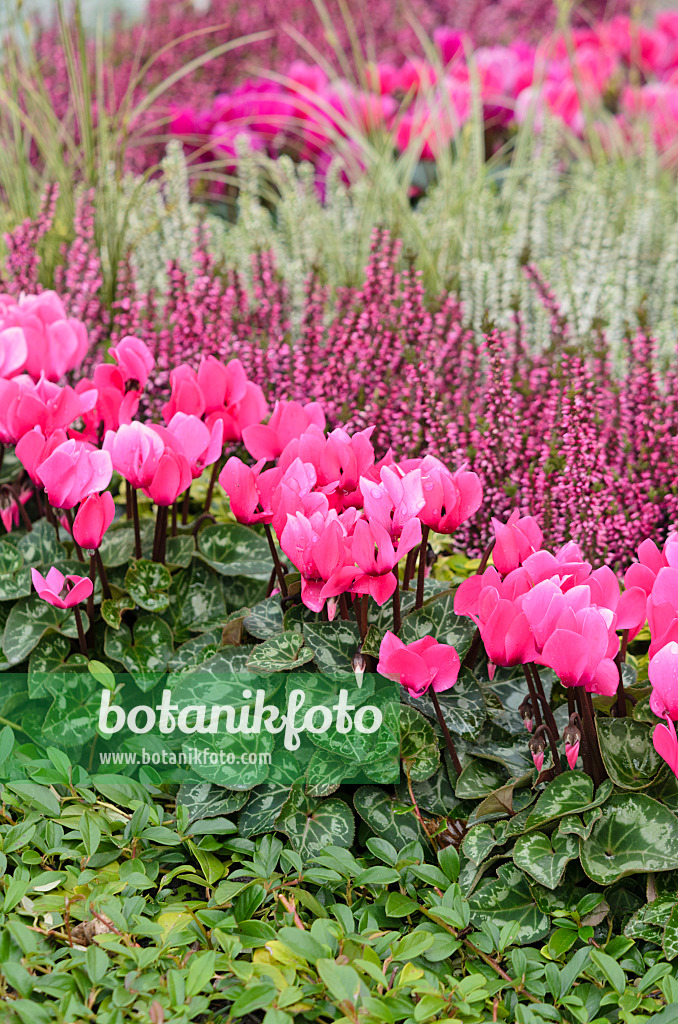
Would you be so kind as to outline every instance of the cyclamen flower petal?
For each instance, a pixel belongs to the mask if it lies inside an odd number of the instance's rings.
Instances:
[[[565,750],[566,756],[570,769],[574,771],[579,754],[580,740],[573,743],[565,743]]]
[[[111,493],[107,491],[102,494],[91,494],[82,502],[73,522],[73,536],[78,545],[85,550],[97,550],[101,544],[104,535],[113,521],[115,514],[115,505]]]
[[[44,578],[37,569],[32,568],[32,582],[40,598],[55,607],[63,609],[70,608],[88,599],[94,590],[91,578],[72,575],[65,576],[53,566]]]
[[[51,505],[55,508],[71,509],[89,495],[103,490],[108,487],[112,476],[112,463],[110,454],[106,451],[93,450],[82,442],[72,439],[57,446],[45,460],[38,465],[37,472],[44,486]]]
[[[678,740],[674,723],[670,717],[666,716],[666,725],[657,724],[653,732],[653,743],[656,751],[667,763],[676,776],[678,776]]]
[[[430,636],[406,645],[392,632],[387,631],[381,643],[379,661],[377,670],[380,674],[397,681],[415,697],[421,696],[431,687],[438,692],[443,692],[456,684],[460,667],[460,659],[454,647],[440,643]]]

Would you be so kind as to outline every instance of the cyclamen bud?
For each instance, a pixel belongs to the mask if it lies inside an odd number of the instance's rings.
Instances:
[[[535,766],[538,772],[541,772],[544,762],[545,742],[542,736],[537,736],[530,739],[529,747]]]
[[[352,661],[352,666],[356,679],[356,683],[359,688],[362,688],[363,678],[367,667],[367,663],[365,657],[359,649],[354,655]]]
[[[574,770],[579,753],[582,736],[579,717],[575,712],[570,718],[568,724],[563,731],[562,738],[565,745],[565,749],[566,755],[570,769]]]
[[[532,732],[534,721],[533,709],[529,698],[525,698],[518,709],[528,732]]]

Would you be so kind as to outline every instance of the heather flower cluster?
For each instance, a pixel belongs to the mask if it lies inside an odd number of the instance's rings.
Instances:
[[[592,127],[606,147],[614,141],[643,145],[647,127],[658,150],[673,159],[678,115],[678,14],[666,11],[658,15],[654,26],[646,27],[623,15],[562,35],[547,36],[534,45],[518,37],[507,44],[474,47],[471,36],[455,27],[438,27],[432,35],[439,52],[439,65],[413,58],[400,65],[383,60],[374,67],[367,85],[357,85],[344,78],[331,78],[322,67],[297,60],[289,66],[280,85],[265,76],[246,80],[229,92],[220,91],[206,108],[191,103],[176,105],[171,122],[171,130],[201,152],[236,166],[238,140],[273,157],[285,152],[314,164],[322,182],[330,162],[339,153],[350,168],[364,166],[361,138],[388,134],[398,154],[414,146],[422,159],[432,161],[453,142],[473,113],[476,92],[480,101],[491,150],[501,147],[511,127],[529,120],[539,132],[548,114],[582,139]]]

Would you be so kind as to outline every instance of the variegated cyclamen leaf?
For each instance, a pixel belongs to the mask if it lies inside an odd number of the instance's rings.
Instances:
[[[229,790],[220,786],[216,786],[207,781],[185,782],[180,787],[177,796],[177,804],[186,807],[191,822],[201,819],[214,818],[230,814],[241,809],[247,801],[248,792]]]
[[[440,755],[438,743],[433,727],[425,717],[409,705],[402,705],[400,709],[400,754],[406,774],[413,780],[422,781],[433,776],[440,766]]]
[[[551,838],[540,832],[534,832],[518,839],[513,850],[513,859],[516,866],[549,889],[554,890],[559,884],[569,861],[578,856],[579,844],[574,836],[557,834]]]
[[[173,650],[172,632],[166,622],[157,615],[146,615],[138,618],[134,625],[134,634],[124,623],[117,632],[107,627],[105,636],[104,647],[106,656],[122,664],[133,677],[137,686],[145,692],[151,690],[165,671]]]
[[[304,647],[304,639],[301,634],[291,631],[286,631],[254,647],[248,659],[248,669],[259,672],[280,672],[297,668],[312,660],[314,656],[312,649]]]
[[[589,840],[581,840],[581,863],[587,875],[596,883],[608,885],[625,876],[645,872],[659,872],[678,869],[678,817],[657,801],[642,793],[626,793],[613,795],[603,806],[601,818],[594,824]]]
[[[639,791],[648,787],[667,771],[666,764],[655,749],[652,740],[653,726],[626,718],[598,718],[596,723],[601,753],[608,773],[614,784],[626,790]]]
[[[293,798],[289,800],[276,824],[277,829],[288,836],[294,849],[305,858],[310,858],[318,854],[328,845],[349,848],[353,845],[355,830],[354,815],[346,803],[336,797],[328,797],[317,800],[300,794],[297,799]]]
[[[420,841],[427,845],[428,842],[419,823],[413,814],[398,814],[397,809],[406,805],[400,803],[379,786],[363,786],[356,790],[353,799],[355,810],[377,836],[387,841],[399,849],[412,841]]]
[[[12,607],[6,622],[3,637],[3,652],[10,666],[18,664],[28,656],[48,630],[57,631],[68,637],[77,637],[77,627],[72,609],[59,609],[42,600],[36,593],[18,601]],[[81,612],[84,630],[88,628],[87,617],[82,607]]]
[[[518,945],[526,945],[542,939],[549,932],[550,924],[548,916],[540,910],[523,873],[512,864],[506,864],[498,868],[498,877],[479,888],[469,897],[472,923],[478,928],[486,918],[501,931],[506,926],[512,929],[512,942]]]
[[[125,587],[138,606],[147,611],[158,612],[165,610],[169,605],[169,596],[168,591],[172,581],[171,576],[165,565],[145,559],[141,559],[131,563],[125,577]]]
[[[236,523],[210,525],[201,530],[198,536],[199,553],[201,558],[221,575],[232,576],[247,576],[262,580],[270,578],[273,565],[268,544],[265,538],[250,528]]]
[[[480,688],[472,673],[467,669],[462,669],[454,686],[448,690],[438,694],[438,701],[445,721],[450,731],[458,734],[476,738],[486,718],[485,702]],[[403,691],[402,699],[424,713],[429,718],[437,722],[437,716],[432,702],[427,693],[415,699],[407,691]]]
[[[339,672],[344,674],[352,672],[353,657],[360,648],[360,632],[357,622],[340,620],[331,622],[306,623],[303,630],[305,644],[313,653],[315,662],[323,673]]]

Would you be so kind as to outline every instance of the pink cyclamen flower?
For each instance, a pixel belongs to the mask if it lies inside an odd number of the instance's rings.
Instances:
[[[526,557],[541,547],[543,535],[535,519],[531,516],[520,517],[519,511],[515,509],[505,524],[493,517],[492,522],[496,538],[492,553],[493,562],[498,571],[504,575],[517,568]]]
[[[211,355],[201,360],[196,376],[205,404],[204,412],[208,427],[212,427],[216,420],[221,420],[223,424],[223,441],[241,441],[244,429],[254,424],[259,424],[268,412],[268,407],[263,391],[260,386],[248,380],[242,363],[236,358],[224,364]]]
[[[36,295],[22,295],[17,303],[4,299],[0,313],[0,330],[16,327],[22,331],[26,345],[25,371],[36,380],[42,376],[51,381],[58,381],[66,372],[79,366],[87,352],[89,343],[85,324],[75,318],[69,318],[61,300],[55,292],[47,290]]]
[[[39,467],[55,449],[69,439],[65,430],[61,428],[54,431],[45,438],[40,427],[36,426],[32,430],[25,433],[17,443],[15,449],[15,454],[28,473],[32,481],[37,484],[42,484],[39,472]]]
[[[482,501],[482,487],[479,477],[474,473],[462,468],[452,473],[441,461],[429,455],[423,458],[420,465],[424,503],[418,512],[419,520],[437,533],[450,534],[477,512]]]
[[[674,720],[678,720],[678,642],[670,641],[649,660],[648,675],[653,688],[650,700],[651,709],[659,718],[667,715]]]
[[[220,419],[213,423],[211,429],[197,416],[177,412],[168,423],[167,429],[178,440],[189,463],[193,479],[197,479],[208,465],[212,465],[221,455],[223,444],[223,423]]]
[[[43,378],[35,384],[28,376],[23,375],[10,380],[0,379],[0,443],[15,443],[27,432],[38,425],[46,436],[56,429],[68,427],[74,420],[93,409],[97,400],[96,389],[79,395],[70,385],[62,387]]]
[[[392,631],[387,631],[381,643],[379,660],[377,670],[381,675],[399,682],[414,697],[421,697],[430,687],[436,692],[443,692],[453,687],[457,680],[460,669],[460,657],[453,646],[440,643],[431,636],[427,636],[406,646]]]
[[[73,523],[73,537],[80,547],[87,550],[97,550],[101,544],[104,535],[113,521],[115,514],[115,506],[113,498],[110,492],[106,491],[102,494],[91,494],[81,503]]]
[[[166,507],[174,503],[180,495],[189,488],[193,479],[189,460],[184,453],[183,445],[171,431],[158,425],[153,425],[152,430],[161,438],[164,448],[153,474],[147,485],[143,489],[155,504]]]
[[[55,508],[70,509],[91,494],[101,491],[108,487],[112,476],[112,462],[109,452],[93,449],[82,441],[71,439],[56,447],[45,461],[41,462],[37,471],[46,491],[49,502]]]
[[[580,739],[573,742],[565,742],[565,750],[566,756],[570,769],[574,770],[579,755]]]
[[[533,761],[538,772],[541,772],[543,766],[545,753],[543,749],[531,750]]]
[[[678,776],[678,740],[674,723],[668,715],[666,717],[666,725],[658,724],[653,731],[653,742],[655,749],[660,756],[664,759],[676,776]]]
[[[281,472],[278,467],[262,472],[265,460],[260,460],[254,467],[250,467],[237,457],[232,456],[227,461],[219,476],[219,482],[229,498],[231,511],[238,522],[248,525],[258,522],[271,522],[273,517],[271,505],[271,496],[272,486],[278,482],[281,476]]]
[[[350,543],[350,548],[353,564],[346,564],[337,568],[322,591],[322,597],[334,597],[350,589],[354,594],[369,594],[381,607],[393,594],[398,584],[393,569],[408,552],[421,543],[421,523],[415,518],[405,525],[396,549],[388,532],[380,523],[359,519],[356,523]]]
[[[530,589],[530,579],[525,569],[521,567],[511,572],[503,581],[495,567],[488,567],[482,575],[471,576],[460,585],[455,596],[454,609],[456,614],[470,616],[477,625],[490,662],[490,674],[493,678],[495,665],[510,666],[534,661],[536,654],[534,637],[522,605],[522,598]]]
[[[15,497],[4,494],[0,494],[0,518],[7,532],[10,533],[14,527],[19,526],[20,514],[20,508]],[[22,488],[18,496],[19,501],[21,505],[25,505],[31,497],[33,493],[33,487]]]
[[[52,567],[44,578],[37,569],[32,568],[32,582],[40,598],[55,607],[63,609],[70,608],[88,599],[93,591],[93,585],[90,578],[73,575],[64,576],[57,568]]]
[[[114,357],[125,381],[137,382],[138,389],[143,389],[155,364],[155,360],[147,345],[139,338],[127,334],[116,346],[109,348],[109,354]]]
[[[350,557],[344,528],[336,512],[331,511],[325,515],[319,511],[307,517],[300,513],[289,515],[280,539],[280,545],[283,551],[300,572],[302,586],[301,595],[304,605],[316,613],[322,610],[327,596],[324,592],[325,584]]]
[[[113,469],[121,475],[133,488],[146,488],[153,480],[165,448],[163,440],[152,426],[135,421],[127,425],[120,426],[117,431],[107,431],[103,443],[103,450],[109,453],[112,460]]]
[[[20,327],[0,327],[0,377],[5,378],[12,377],[24,369],[28,351],[25,335]]]
[[[325,426],[325,416],[321,406],[317,403],[309,403],[305,405],[295,401],[277,402],[267,425],[257,423],[245,427],[242,433],[243,443],[254,459],[274,460],[280,455],[291,440],[298,438],[313,424],[324,430]]]

